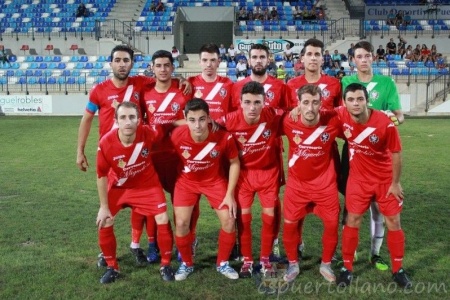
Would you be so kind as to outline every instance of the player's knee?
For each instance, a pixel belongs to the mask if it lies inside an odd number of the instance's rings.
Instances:
[[[159,214],[154,217],[155,218],[155,222],[158,224],[166,224],[170,221],[169,220],[167,212],[166,212]]]
[[[103,228],[110,227],[114,225],[114,219],[112,218],[107,218],[105,221],[104,225],[102,226]]]
[[[350,227],[354,227],[359,228],[361,224],[362,220],[362,215],[352,214],[353,213],[348,213],[346,220],[346,225]]]
[[[398,213],[397,215],[393,216],[387,216],[385,217],[387,229],[392,231],[399,230],[401,229],[400,216]]]

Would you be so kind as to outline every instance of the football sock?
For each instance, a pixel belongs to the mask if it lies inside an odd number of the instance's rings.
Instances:
[[[218,252],[217,256],[216,265],[219,266],[221,262],[227,262],[230,255],[236,240],[236,232],[234,231],[230,233],[226,232],[222,229],[221,228],[219,232],[218,245]]]
[[[193,265],[192,247],[193,237],[192,239],[192,234],[189,232],[188,234],[182,237],[178,236],[175,236],[176,246],[181,256],[183,262],[189,267]]]
[[[264,213],[262,213],[262,218],[261,239],[261,252],[260,256],[263,257],[269,257],[270,253],[271,253],[274,239],[274,232],[273,228],[275,221],[275,217]]]
[[[160,248],[161,260],[161,266],[163,266],[170,265],[172,253],[173,243],[173,235],[170,223],[166,223],[168,224],[161,224],[157,225],[158,242],[159,250]]]
[[[274,226],[273,224],[274,232],[274,239],[275,237],[274,244],[277,243],[278,243],[278,237],[280,229],[282,208],[281,207],[281,202],[278,198],[275,203],[274,212]]]
[[[303,230],[304,218],[303,218],[299,220],[297,225],[297,229],[299,240],[298,245],[302,244],[303,243],[302,236]]]
[[[130,217],[131,224],[132,234],[131,232],[132,238],[132,243],[134,243],[134,245],[138,245],[139,246],[135,248],[139,248],[140,239],[143,231],[144,223],[146,218],[145,216],[138,213],[134,210],[132,208],[131,213],[131,219]]]
[[[326,263],[330,263],[334,254],[335,253],[338,242],[338,220],[334,221],[323,221],[324,231],[323,229],[322,242],[322,262]]]
[[[148,242],[156,242],[157,232],[157,226],[154,216],[148,216],[146,219],[146,229],[148,238]]]
[[[113,226],[108,227],[102,227],[98,232],[98,239],[99,245],[102,251],[104,259],[105,259],[108,266],[113,268],[117,270],[119,269],[118,264],[116,257],[116,251],[117,245]]]
[[[245,261],[253,261],[252,250],[252,233],[251,228],[252,214],[241,214],[239,218],[238,219],[238,229],[239,243],[241,248],[241,252]]]
[[[191,217],[190,226],[190,230],[194,238],[195,238],[196,234],[196,229],[198,220],[200,215],[200,211],[199,202],[197,201],[198,202],[194,205]]]
[[[284,222],[283,229],[283,243],[287,258],[288,258],[290,264],[291,263],[296,263],[298,260],[298,254],[297,249],[299,242],[299,240],[297,228],[297,223],[290,223]]]
[[[371,218],[370,219],[371,244],[371,255],[379,255],[381,246],[383,242],[385,231],[384,221],[384,217],[379,211],[377,205],[373,202],[370,207]]]
[[[344,266],[347,270],[352,271],[353,269],[353,264],[354,256],[359,240],[359,229],[354,227],[350,227],[346,225],[345,225],[343,230],[342,237],[342,254]]]
[[[391,258],[392,273],[397,273],[402,266],[402,262],[404,255],[405,242],[405,238],[404,233],[402,229],[394,231],[388,230],[387,239],[387,243]]]

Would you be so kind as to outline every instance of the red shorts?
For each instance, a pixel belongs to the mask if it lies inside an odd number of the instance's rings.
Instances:
[[[237,199],[236,199],[238,207],[242,209],[250,208],[253,204],[255,193],[258,195],[262,208],[271,208],[275,207],[275,203],[279,200],[280,180],[280,169],[276,167],[266,170],[242,170],[241,168],[240,174],[236,188]]]
[[[298,188],[291,187],[288,182],[284,194],[283,209],[284,219],[291,221],[297,221],[301,219],[309,213],[313,213],[323,220],[326,221],[338,222],[340,209],[338,193],[336,185],[327,188],[318,192],[311,191],[311,189],[306,189],[302,188],[301,183],[297,183]]]
[[[355,180],[353,180],[351,176],[348,179],[346,190],[346,208],[349,213],[358,214],[364,214],[370,206],[370,202],[374,200],[378,203],[380,212],[386,216],[393,216],[399,214],[402,210],[402,201],[400,204],[393,195],[386,197],[387,192],[391,183],[379,184],[368,182],[366,183]]]
[[[108,203],[110,211],[113,216],[117,214],[119,210],[129,207],[138,213],[145,216],[154,216],[165,212],[167,208],[166,201],[162,188],[159,186],[149,188],[133,189],[114,188],[110,188],[108,192]]]
[[[227,189],[227,182],[222,179],[210,182],[195,182],[180,178],[176,182],[173,207],[180,207],[193,206],[199,201],[201,194],[205,195],[209,202],[212,208],[217,209],[224,199]],[[229,209],[225,205],[222,209]]]
[[[152,154],[152,158],[155,170],[158,175],[159,179],[164,190],[172,195],[175,188],[175,184],[178,172],[181,167],[181,161],[175,152],[171,152],[165,153],[157,152]]]

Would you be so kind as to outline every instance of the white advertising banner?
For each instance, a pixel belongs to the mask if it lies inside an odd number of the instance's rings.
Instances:
[[[395,6],[391,5],[381,6],[377,6],[365,5],[365,20],[386,20],[389,14],[393,14],[396,15],[399,11],[403,11],[404,17],[407,15],[412,19],[441,19],[446,20],[450,19],[450,5],[411,5],[403,6],[399,5]]]
[[[278,53],[282,52],[286,49],[286,45],[289,43],[294,53],[300,53],[306,40],[300,39],[236,39],[234,43],[235,47],[238,51],[242,50],[247,53],[253,44],[266,44],[270,49],[274,53]]]
[[[52,114],[52,95],[0,95],[0,105],[1,111],[7,114],[34,114],[38,115],[45,114]]]

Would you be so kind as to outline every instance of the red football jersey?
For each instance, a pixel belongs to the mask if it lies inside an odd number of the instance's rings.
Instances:
[[[155,88],[155,84],[150,85],[146,90],[141,101],[141,108],[146,113],[147,121],[149,125],[159,126],[173,123],[173,122],[184,118],[183,112],[186,102],[192,97],[189,95],[184,95],[182,91],[179,89],[177,81],[172,80],[172,85],[166,92],[162,93],[158,92]],[[151,152],[160,152],[173,151],[173,147],[171,144],[170,139],[167,135],[161,142],[154,145]]]
[[[336,183],[336,174],[333,160],[334,156],[333,151],[335,138],[342,135],[342,125],[337,115],[334,111],[321,111],[319,123],[314,126],[307,126],[302,123],[300,119],[296,122],[292,120],[288,115],[283,119],[283,130],[286,135],[289,142],[288,165],[288,178],[287,185],[295,188],[297,182],[309,184],[313,190],[320,190],[328,187]]]
[[[233,83],[229,78],[220,76],[218,75],[214,82],[206,82],[203,78],[201,74],[189,78],[188,80],[191,84],[193,88],[193,97],[203,99],[208,103],[210,116],[212,120],[218,119],[226,114],[230,111],[231,103],[231,99]]]
[[[224,170],[224,159],[229,160],[238,157],[238,152],[236,143],[232,135],[224,130],[220,130],[215,132],[210,131],[206,141],[196,143],[191,137],[189,127],[185,125],[175,129],[172,133],[171,139],[175,149],[183,162],[183,168],[180,173],[180,179],[184,178],[193,181],[201,183],[208,181],[215,181],[220,178],[227,180],[226,175],[228,170]]]
[[[336,78],[326,75],[322,74],[320,78],[316,83],[312,83],[320,88],[322,92],[322,110],[332,110],[342,104],[342,90],[340,81]],[[295,108],[298,104],[297,90],[305,85],[309,83],[306,79],[305,75],[301,75],[301,76],[293,78],[288,81],[287,85],[289,89],[290,94],[291,106]]]
[[[154,78],[143,76],[129,76],[127,86],[117,88],[113,83],[111,79],[106,80],[94,86],[91,90],[89,96],[89,101],[85,110],[89,113],[94,114],[98,111],[99,113],[99,133],[101,137],[114,128],[114,118],[115,110],[118,104],[124,101],[130,101],[136,103],[139,107],[142,92],[144,88],[144,86],[155,81]]]
[[[160,185],[158,177],[154,169],[150,154],[150,150],[159,133],[158,133],[146,125],[138,127],[135,140],[131,146],[127,147],[123,146],[118,136],[118,129],[111,130],[105,136],[101,138],[97,151],[97,177],[103,177],[108,176],[108,182],[114,186],[124,188],[143,188],[151,186]]]
[[[390,183],[392,180],[392,153],[400,152],[402,148],[399,134],[395,125],[384,113],[371,109],[371,114],[367,124],[358,124],[353,120],[345,107],[340,107],[336,109],[343,125],[344,134],[348,142],[349,148],[350,176],[359,181],[381,183]]]
[[[270,107],[284,109],[284,110],[290,107],[289,98],[289,94],[288,89],[282,80],[269,76],[263,84],[266,94],[265,97],[265,105]],[[244,85],[249,82],[252,81],[250,75],[244,79],[239,81],[234,84],[232,94],[232,111],[236,110],[240,108],[241,96],[241,91]],[[293,107],[298,106],[294,105]]]
[[[245,121],[243,113],[241,109],[237,111],[230,113],[218,120],[220,124],[224,125],[229,132],[233,134],[237,142],[241,163],[241,169],[268,169],[273,167],[280,166],[280,156],[279,137],[281,133],[282,111],[269,107],[263,107],[260,118],[258,123],[250,125]]]

